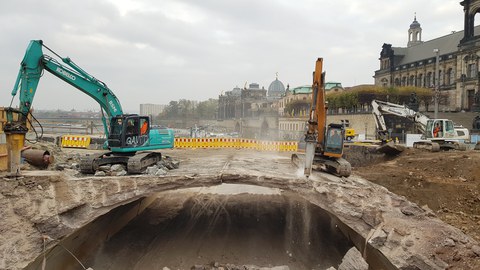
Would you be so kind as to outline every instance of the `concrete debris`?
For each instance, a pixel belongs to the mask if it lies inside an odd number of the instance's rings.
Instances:
[[[143,174],[157,176],[163,176],[167,174],[169,170],[175,169],[179,168],[179,162],[171,157],[165,156],[156,164],[147,168]],[[126,166],[123,164],[115,164],[111,165],[103,165],[98,168],[94,176],[123,176],[128,174]],[[70,165],[72,166],[66,165],[58,166],[59,170],[63,170],[66,168],[72,168],[74,164]],[[79,169],[78,164],[74,169]],[[100,171],[106,174],[98,173]]]
[[[118,172],[125,171],[126,169],[126,167],[124,165],[120,164],[113,164],[110,169],[113,172]]]
[[[106,175],[105,171],[97,170],[94,175],[95,176],[106,176]]]
[[[404,215],[409,216],[418,216],[422,214],[424,214],[424,210],[419,207],[416,205],[411,204],[411,205],[406,206],[402,208],[401,207],[401,211]]]
[[[338,270],[368,270],[369,266],[368,265],[363,258],[360,252],[354,247],[352,247],[345,255],[341,263],[338,268]]]
[[[97,170],[98,171],[102,171],[107,172],[111,170],[111,165],[101,165],[103,166],[99,166]]]
[[[442,242],[442,246],[451,247],[455,247],[455,243],[453,239],[449,238],[447,238]]]
[[[155,175],[156,173],[159,169],[157,165],[152,166],[148,167],[147,168],[145,172],[145,174],[151,175]]]
[[[155,173],[156,176],[159,176],[167,174],[167,173],[168,172],[163,169],[159,168]]]
[[[471,250],[478,256],[480,257],[480,246],[476,245],[475,245],[473,246],[472,246]]]
[[[327,269],[325,270],[338,270],[332,266]]]
[[[385,231],[381,229],[378,229],[377,231],[376,229],[372,236],[368,241],[370,244],[376,247],[379,247],[384,245],[384,244],[387,240],[387,235]]]
[[[265,267],[261,267],[253,265],[243,265],[225,264],[221,264],[217,262],[213,262],[213,263],[206,265],[195,265],[190,268],[192,270],[289,270],[291,269],[287,266],[283,266]]]
[[[178,169],[179,167],[179,162],[178,160],[174,160],[173,158],[169,156],[165,156],[161,161],[166,168],[170,170],[174,169]]]
[[[127,171],[126,170],[122,170],[115,173],[117,174],[114,175],[119,176],[123,176],[127,175]]]

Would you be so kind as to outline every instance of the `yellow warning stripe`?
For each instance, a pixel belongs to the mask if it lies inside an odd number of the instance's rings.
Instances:
[[[294,152],[298,150],[298,142],[292,141],[263,141],[251,139],[237,138],[175,138],[174,148],[232,148],[251,149],[263,151],[292,151]]]

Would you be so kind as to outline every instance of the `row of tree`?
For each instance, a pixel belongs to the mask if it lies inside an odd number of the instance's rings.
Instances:
[[[332,113],[338,112],[340,109],[344,112],[357,112],[369,110],[371,101],[375,99],[398,104],[411,104],[412,94],[415,93],[415,98],[419,105],[423,105],[427,111],[430,104],[433,104],[433,92],[430,88],[408,87],[385,87],[366,85],[354,87],[346,91],[330,93],[326,94],[326,100],[328,103],[329,112]],[[303,116],[304,113],[310,109],[311,103],[311,98],[303,100],[294,100],[287,104],[284,111],[286,115],[295,116]],[[439,100],[440,105],[446,101],[446,95],[440,95]]]
[[[159,116],[160,119],[204,119],[208,120],[212,119],[216,119],[216,116],[218,108],[218,99],[209,99],[201,102],[184,99],[181,99],[177,101],[170,101],[163,111]]]
[[[394,87],[366,86],[358,86],[346,91],[328,94],[326,98],[329,108],[333,110],[340,109],[356,111],[360,107],[364,107],[369,104],[375,99],[398,104],[408,104],[411,102],[412,94],[414,93],[419,104],[423,104],[428,111],[428,105],[433,104],[433,92],[430,88],[408,87]],[[440,97],[441,98],[440,102],[445,98],[442,94]]]

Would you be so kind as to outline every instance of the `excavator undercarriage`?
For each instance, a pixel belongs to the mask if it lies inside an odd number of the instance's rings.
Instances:
[[[315,155],[312,165],[312,169],[316,171],[321,171],[329,173],[337,176],[344,177],[349,177],[351,174],[351,164],[346,160],[342,158],[329,159],[318,155]],[[304,168],[305,162],[305,155],[293,153],[291,157],[292,163],[298,168]]]
[[[104,165],[121,164],[125,165],[129,174],[138,174],[142,173],[150,166],[154,165],[161,160],[161,153],[157,152],[140,152],[133,155],[130,153],[123,155],[117,153],[107,152],[93,155],[88,155],[81,158],[80,165],[80,171],[85,174],[92,174],[96,172],[100,167]]]

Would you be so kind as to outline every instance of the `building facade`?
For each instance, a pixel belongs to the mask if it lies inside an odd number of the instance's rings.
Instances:
[[[285,89],[283,84],[277,77],[269,86],[267,91],[263,86],[261,89],[258,83],[252,83],[242,89],[237,86],[230,91],[226,91],[219,96],[218,111],[218,120],[223,121],[234,120],[235,131],[240,133],[244,137],[260,139],[277,139],[278,116],[274,105],[278,99],[285,95]]]
[[[460,3],[464,10],[464,20],[465,30],[455,32],[427,41],[422,41],[422,27],[415,16],[408,30],[408,41],[406,47],[394,47],[390,44],[383,44],[380,56],[380,67],[374,74],[375,85],[388,87],[393,86],[407,86],[432,88],[432,91],[439,89],[439,111],[470,111],[474,108],[475,96],[479,94],[480,76],[479,69],[480,57],[480,26],[474,27],[474,18],[476,13],[480,12],[480,0],[465,0]]]

